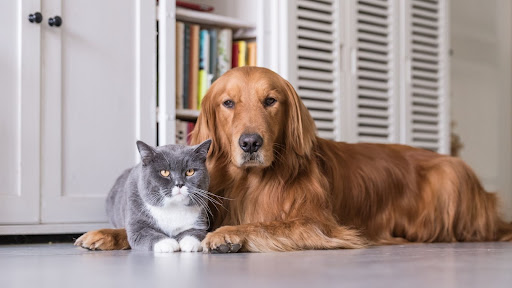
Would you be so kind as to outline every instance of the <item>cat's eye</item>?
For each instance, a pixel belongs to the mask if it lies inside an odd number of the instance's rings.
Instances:
[[[186,176],[190,176],[194,175],[195,171],[194,169],[188,169],[186,172]]]
[[[166,177],[168,177],[170,175],[170,171],[168,170],[161,170],[160,172],[161,176]]]

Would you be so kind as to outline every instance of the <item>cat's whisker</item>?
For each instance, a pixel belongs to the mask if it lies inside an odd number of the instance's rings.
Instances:
[[[198,189],[200,188],[193,187],[195,190],[200,192],[214,197],[223,199],[228,200],[233,200],[233,199],[217,195],[206,190]]]
[[[213,218],[213,214],[210,208],[209,209],[208,201],[206,201],[200,197],[200,195],[195,194],[197,195],[199,200],[204,203],[204,204],[208,209],[210,212],[210,213],[212,216]],[[216,206],[214,204],[214,207],[218,210],[216,211],[220,212]]]
[[[224,210],[228,211],[224,206],[223,204],[213,199],[209,198],[209,196],[203,194],[197,193],[195,193],[196,195],[205,199],[210,200],[210,201],[218,212],[220,213],[218,206],[222,207]]]
[[[194,193],[199,196],[206,199],[214,204],[220,205],[220,206],[224,207],[222,202],[219,201],[221,200],[215,199],[205,194],[200,192],[201,191],[191,191],[191,193]],[[215,205],[214,206],[217,208]]]
[[[203,210],[205,210],[204,216],[205,215],[207,220],[208,226],[209,227],[211,226],[210,219],[208,215],[208,214],[204,208],[204,206],[197,201],[193,195],[190,195],[190,199],[197,205],[201,207],[202,207]],[[213,218],[213,215],[212,216]]]
[[[213,214],[212,212],[209,208],[207,202],[206,203],[203,199],[202,200],[200,196],[199,198],[199,195],[192,193],[188,194],[193,197],[198,201],[204,205],[202,205],[212,216],[213,218]]]
[[[208,195],[197,192],[191,192],[210,201],[213,203],[220,205],[223,205],[219,200],[212,198],[209,196]]]

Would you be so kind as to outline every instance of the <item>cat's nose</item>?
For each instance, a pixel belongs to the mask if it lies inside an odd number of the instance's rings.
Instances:
[[[175,185],[179,188],[181,188],[185,185],[183,184],[177,184]]]

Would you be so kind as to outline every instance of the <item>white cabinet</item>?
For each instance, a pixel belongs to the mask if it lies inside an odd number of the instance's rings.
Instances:
[[[40,10],[40,5],[38,1],[19,1],[12,0],[0,2],[0,9],[4,15],[0,20],[0,90],[0,188],[0,223],[6,224],[21,223],[37,223],[39,219],[40,152],[39,147],[40,142],[39,131],[40,112],[39,108],[40,98],[40,25],[30,23],[27,19],[28,15]],[[19,21],[22,14],[25,21]]]
[[[114,181],[121,172],[138,161],[135,142],[139,138],[151,144],[156,144],[156,30],[156,3],[152,1],[62,1],[58,0],[22,1],[8,0],[0,3],[0,10],[9,12],[1,20],[0,37],[2,41],[0,57],[0,73],[2,81],[1,114],[2,131],[0,171],[0,224],[44,224],[33,226],[0,226],[0,233],[32,233],[44,226],[53,228],[40,231],[78,232],[84,230],[78,225],[66,230],[58,229],[58,224],[73,223],[103,223],[107,221],[104,209],[105,197]],[[33,12],[40,12],[43,17],[42,23],[30,23],[26,17]],[[58,27],[49,25],[48,19],[56,16],[61,17],[63,24]]]

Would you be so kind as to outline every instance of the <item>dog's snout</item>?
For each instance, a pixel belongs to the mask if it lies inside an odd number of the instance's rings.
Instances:
[[[263,138],[258,134],[244,134],[240,136],[239,140],[239,144],[241,148],[244,152],[251,153],[257,152],[259,149],[263,144]]]

